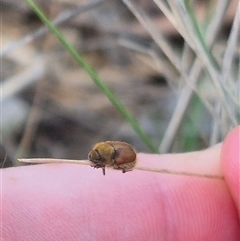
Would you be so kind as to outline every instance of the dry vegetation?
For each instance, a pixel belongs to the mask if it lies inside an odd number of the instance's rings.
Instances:
[[[192,64],[201,58],[201,53],[190,50],[195,41],[187,38],[192,34],[184,35],[184,28],[173,28],[178,19],[171,21],[171,17],[176,17],[172,4],[168,20],[160,8],[165,1],[115,1],[111,0],[74,1],[70,0],[50,1],[37,0],[37,3],[51,20],[62,21],[59,28],[65,37],[84,57],[135,118],[161,152],[180,151],[206,147],[220,141],[224,136],[236,123],[239,105],[238,93],[239,87],[239,45],[234,49],[235,55],[232,59],[231,70],[227,72],[232,82],[228,79],[222,85],[226,85],[230,89],[223,89],[228,103],[221,102],[214,84],[208,74],[192,73]],[[1,11],[2,22],[1,27],[2,36],[1,71],[2,97],[2,121],[1,126],[2,144],[1,160],[5,167],[17,165],[16,157],[44,157],[85,159],[92,145],[97,142],[107,140],[118,140],[130,142],[138,151],[150,151],[126,121],[97,87],[84,70],[80,68],[52,33],[47,32],[43,24],[30,9],[24,1],[3,0]],[[211,34],[213,38],[206,36],[206,40],[222,70],[231,29],[236,12],[238,1],[232,0],[226,7]],[[217,10],[224,1],[212,1],[210,7],[202,1],[195,1],[194,11],[202,28],[218,14]],[[229,118],[226,109],[230,107],[236,115]],[[161,49],[163,39],[168,45]],[[224,78],[224,72],[220,71],[220,76]],[[205,61],[198,68],[204,68]],[[69,12],[70,18],[64,20]],[[239,22],[237,27],[239,35]],[[229,96],[234,96],[233,101]],[[194,94],[196,90],[198,97]]]

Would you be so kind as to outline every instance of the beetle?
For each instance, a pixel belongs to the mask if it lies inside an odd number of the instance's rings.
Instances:
[[[122,174],[123,173],[133,170],[134,167],[136,163],[136,153],[133,147],[129,144],[125,142],[115,141],[107,141],[105,142],[100,142],[94,145],[91,151],[89,152],[88,157],[89,161],[93,164],[91,166],[95,168],[102,168],[103,174],[104,176],[105,174],[105,167],[112,167],[113,169],[117,169],[122,170]]]

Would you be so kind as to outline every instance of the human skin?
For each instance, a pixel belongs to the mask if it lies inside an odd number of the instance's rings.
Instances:
[[[105,240],[124,241],[129,240],[133,241],[150,240],[175,240],[218,240],[239,240],[240,235],[239,184],[240,126],[231,131],[223,143],[203,151],[181,154],[158,155],[146,154],[138,154],[137,158],[140,165],[147,162],[149,166],[155,167],[159,163],[164,163],[164,168],[177,169],[179,163],[181,171],[185,170],[193,172],[197,170],[202,174],[206,172],[225,177],[222,179],[218,179],[190,176],[148,172],[136,170],[123,174],[119,171],[107,169],[106,176],[102,176],[102,171],[86,166],[66,164],[49,164],[10,168],[1,170],[1,235],[0,240],[14,241],[41,240]]]

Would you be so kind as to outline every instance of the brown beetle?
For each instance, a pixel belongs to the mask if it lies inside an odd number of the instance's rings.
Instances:
[[[113,167],[113,169],[118,169],[122,170],[123,173],[133,170],[134,167],[136,163],[136,153],[132,146],[129,144],[124,142],[114,141],[107,141],[105,142],[100,142],[94,145],[92,149],[88,155],[89,161],[92,162],[92,167],[97,168],[102,168],[103,172],[103,175],[105,175],[105,167]]]

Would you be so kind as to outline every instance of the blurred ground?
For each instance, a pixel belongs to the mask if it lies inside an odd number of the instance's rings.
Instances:
[[[91,146],[96,142],[108,140],[115,140],[126,141],[132,144],[137,151],[148,152],[147,148],[109,101],[99,90],[83,70],[76,64],[72,58],[50,32],[26,45],[12,50],[2,58],[1,79],[3,88],[2,107],[2,143],[1,162],[7,156],[5,166],[16,165],[15,158],[26,157],[47,157],[75,159],[86,159]],[[160,70],[153,60],[138,51],[133,51],[126,47],[133,43],[147,49],[154,45],[153,41],[124,5],[118,0],[103,1],[92,9],[80,14],[61,25],[60,29],[65,36],[86,59],[104,81],[139,122],[141,126],[158,146],[177,100],[177,95],[169,87],[166,80],[170,78],[175,81],[175,85],[180,85],[178,81],[179,75],[169,66],[169,75],[167,76]],[[2,25],[2,50],[43,26],[39,19],[34,15],[23,1],[7,1],[3,0],[1,9]],[[140,0],[139,4],[153,19],[155,23],[172,43],[177,53],[182,47],[182,39],[152,1]],[[36,1],[51,19],[68,10],[72,10],[91,1],[44,1]],[[226,20],[226,32],[234,13],[234,9]],[[201,5],[199,5],[199,13],[201,16]]]

